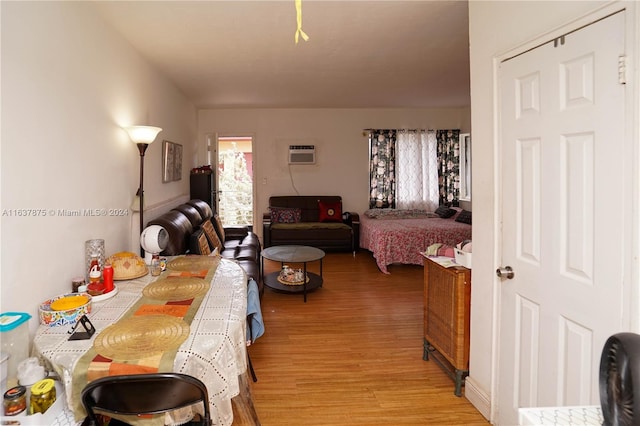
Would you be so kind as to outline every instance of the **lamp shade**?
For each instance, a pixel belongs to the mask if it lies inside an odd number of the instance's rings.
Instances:
[[[157,135],[162,129],[158,127],[148,126],[133,126],[125,128],[130,138],[133,142],[137,144],[139,143],[148,144],[152,143],[155,139]]]

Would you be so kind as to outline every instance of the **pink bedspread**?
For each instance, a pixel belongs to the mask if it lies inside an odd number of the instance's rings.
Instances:
[[[360,247],[371,251],[381,272],[388,274],[387,266],[394,263],[422,265],[424,258],[420,253],[425,251],[431,244],[438,243],[453,246],[465,240],[470,240],[472,226],[468,224],[457,222],[451,218],[447,219],[437,218],[374,219],[361,214],[360,219]]]

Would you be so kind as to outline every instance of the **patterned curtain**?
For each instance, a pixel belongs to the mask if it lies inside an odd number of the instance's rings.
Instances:
[[[369,208],[395,208],[395,199],[396,185],[395,181],[396,143],[396,130],[372,130],[369,137],[370,165],[370,195]]]
[[[438,164],[439,176],[439,205],[450,205],[459,206],[460,184],[459,157],[460,156],[459,147],[459,136],[460,132],[457,128],[453,130],[438,130],[436,135],[437,141]]]
[[[420,209],[434,212],[438,208],[439,200],[438,166],[436,135],[434,131],[399,131],[397,135],[397,144],[396,148],[397,154],[396,168],[397,184],[397,209]]]

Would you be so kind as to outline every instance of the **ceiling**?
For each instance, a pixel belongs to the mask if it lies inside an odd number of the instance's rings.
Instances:
[[[93,3],[105,20],[119,32],[145,57],[179,87],[198,108],[429,108],[469,106],[470,102],[469,85],[468,10],[466,1],[393,0],[389,1],[358,1],[302,0],[302,29],[310,38],[295,43],[296,9],[294,0],[230,1],[109,1]]]

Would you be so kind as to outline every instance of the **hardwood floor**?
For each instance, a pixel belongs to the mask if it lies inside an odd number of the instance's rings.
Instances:
[[[253,401],[262,426],[305,425],[484,425],[489,424],[466,398],[454,396],[454,382],[435,361],[422,361],[423,281],[423,267],[406,265],[390,266],[390,275],[380,273],[370,252],[362,250],[354,257],[351,253],[327,254],[323,262],[324,287],[308,295],[308,303],[303,303],[302,295],[282,294],[266,289],[261,303],[266,332],[249,350],[259,381],[252,384]],[[265,271],[270,272],[280,269],[280,263],[265,261]],[[309,270],[318,272],[318,262],[309,264]]]

